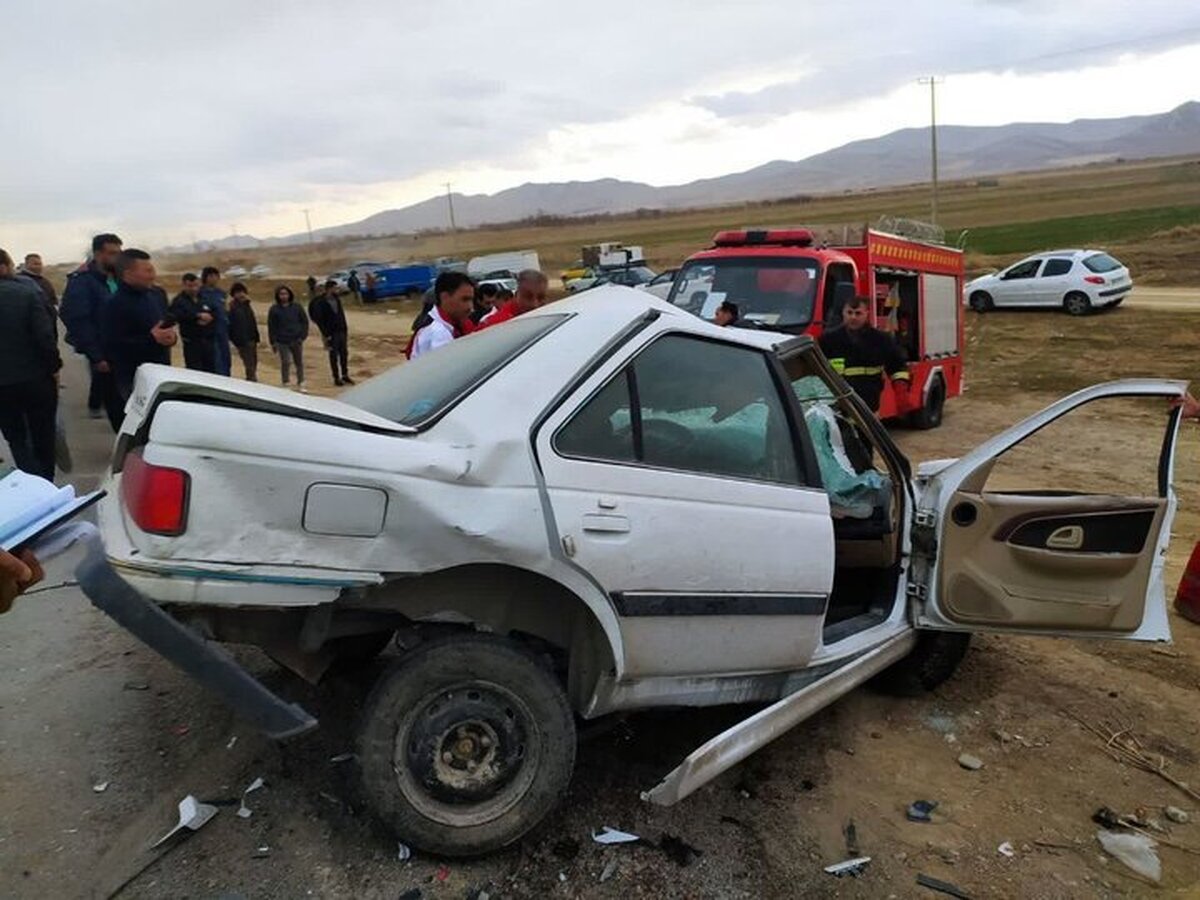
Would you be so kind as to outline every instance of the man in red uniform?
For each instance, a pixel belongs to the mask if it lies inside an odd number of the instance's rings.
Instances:
[[[548,277],[538,270],[528,269],[522,271],[518,276],[518,285],[516,294],[513,299],[495,309],[480,321],[479,328],[486,328],[509,320],[545,304],[548,287]]]

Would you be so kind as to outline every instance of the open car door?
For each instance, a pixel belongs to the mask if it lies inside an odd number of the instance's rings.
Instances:
[[[914,516],[909,594],[915,600],[917,625],[924,628],[1160,641],[1169,640],[1162,570],[1176,503],[1172,486],[1173,456],[1180,415],[1169,410],[1168,401],[1185,395],[1186,383],[1141,378],[1102,384],[1077,392],[1012,427],[926,479]],[[993,484],[996,465],[1039,432],[1071,417],[1079,417],[1049,447],[1075,463],[1065,469],[1050,470],[1036,457],[1028,457],[1016,484]],[[1137,398],[1145,414],[1120,423],[1139,429],[1138,442],[1121,444],[1113,420],[1088,411],[1100,401],[1131,402]],[[1139,466],[1146,470],[1145,489],[1132,490],[1128,469]],[[1099,490],[1075,490],[1073,474],[1100,486]]]

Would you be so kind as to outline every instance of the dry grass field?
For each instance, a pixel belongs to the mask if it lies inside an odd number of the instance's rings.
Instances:
[[[964,230],[969,270],[977,271],[1006,262],[1023,253],[1063,246],[1103,246],[1130,264],[1139,282],[1147,284],[1189,284],[1200,278],[1200,157],[1091,166],[942,183],[939,202],[940,219],[952,244]],[[572,220],[541,226],[518,224],[431,234],[331,240],[309,245],[186,255],[162,259],[159,267],[172,274],[213,262],[220,266],[266,264],[286,276],[322,275],[356,259],[417,260],[530,248],[538,250],[544,267],[552,276],[578,258],[580,246],[608,239],[644,246],[650,265],[667,268],[708,243],[716,229],[729,226],[874,222],[881,214],[929,218],[929,185],[918,185],[714,208],[610,217],[600,221]]]

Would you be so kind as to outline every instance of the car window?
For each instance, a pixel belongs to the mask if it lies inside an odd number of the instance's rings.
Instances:
[[[436,417],[488,379],[568,317],[564,315],[541,315],[514,319],[500,327],[488,328],[384,373],[340,395],[339,400],[396,422],[419,427]]]
[[[806,326],[812,319],[820,270],[817,260],[806,257],[760,257],[736,257],[707,258],[687,263],[677,275],[669,298],[670,302],[706,319],[712,319],[721,302],[728,300],[738,304],[742,323],[777,328]]]
[[[1006,280],[1010,280],[1030,278],[1035,276],[1042,262],[1040,259],[1033,259],[1024,261],[1015,265],[1006,271],[1002,277]]]
[[[767,355],[757,350],[673,334],[657,340],[600,391],[591,397],[554,436],[555,450],[566,456],[626,463],[639,463],[660,468],[790,484],[802,483],[790,425]]]
[[[1121,267],[1121,263],[1109,255],[1103,253],[1099,253],[1088,257],[1083,260],[1084,266],[1093,272],[1098,273],[1110,272]]]
[[[1040,277],[1045,277],[1060,276],[1066,274],[1071,270],[1073,263],[1072,259],[1060,258],[1054,258],[1047,260]]]

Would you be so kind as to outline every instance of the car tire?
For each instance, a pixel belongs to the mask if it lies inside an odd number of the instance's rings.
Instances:
[[[871,683],[876,690],[894,696],[920,696],[938,687],[953,675],[965,657],[971,638],[969,633],[956,632],[920,631],[915,649],[907,656],[874,677]]]
[[[1082,316],[1092,312],[1092,304],[1090,299],[1085,293],[1075,291],[1067,294],[1064,299],[1063,306],[1067,313],[1074,316]]]
[[[970,308],[977,312],[983,312],[992,311],[995,307],[993,299],[990,294],[984,291],[975,291],[970,295],[969,302]]]
[[[451,857],[477,856],[511,844],[533,829],[555,807],[568,787],[576,755],[575,721],[564,690],[551,671],[516,643],[493,635],[472,633],[449,636],[418,645],[382,676],[366,702],[358,751],[368,800],[379,818],[405,843],[429,853]]]
[[[924,404],[921,409],[911,414],[910,421],[912,427],[923,430],[929,430],[940,426],[943,419],[946,390],[945,382],[940,375],[935,375],[927,393]]]

